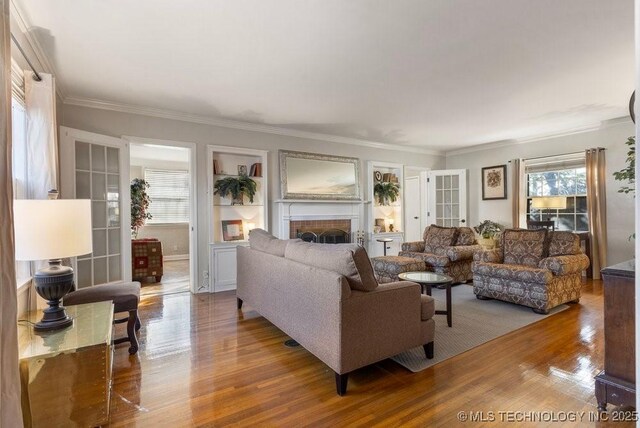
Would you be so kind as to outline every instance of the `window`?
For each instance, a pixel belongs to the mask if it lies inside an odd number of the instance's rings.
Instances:
[[[556,230],[582,231],[588,231],[587,197],[586,182],[586,168],[582,166],[567,168],[547,170],[538,167],[538,172],[534,172],[527,164],[528,171],[527,176],[527,217],[531,220],[554,220]],[[536,209],[531,207],[533,196],[567,196],[566,209]],[[582,162],[584,166],[584,157]]]
[[[20,81],[23,89],[23,80],[16,78],[16,73],[12,72],[12,79],[12,157],[13,191],[14,199],[27,199],[27,148],[26,141],[27,123],[26,112],[24,104],[24,92],[21,90]],[[15,265],[16,271],[16,279],[18,287],[23,284],[31,277],[30,263],[26,261],[16,261]]]
[[[146,223],[151,224],[182,223],[189,223],[189,175],[188,171],[145,169],[145,179],[149,185],[148,192],[151,202],[149,206],[149,211],[153,218]]]

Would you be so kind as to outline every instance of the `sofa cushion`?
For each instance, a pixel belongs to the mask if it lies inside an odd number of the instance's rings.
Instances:
[[[281,240],[275,237],[268,232],[262,229],[252,229],[249,233],[249,243],[251,248],[259,251],[264,252],[281,257],[284,257],[286,247],[290,241],[286,240]]]
[[[302,242],[291,242],[286,247],[284,254],[285,258],[309,265],[336,272],[345,276],[352,290],[368,291],[372,291],[376,289],[378,284],[375,278],[373,268],[365,249],[355,244],[321,244]]]
[[[458,235],[458,228],[450,227],[443,227],[436,225],[430,225],[425,231],[423,236],[425,243],[425,247],[424,252],[437,255],[444,256],[448,247],[453,245]]]
[[[476,240],[474,232],[471,228],[467,227],[459,227],[458,230],[459,232],[456,240],[454,246],[465,246],[474,245],[476,242]]]
[[[548,253],[549,257],[552,257],[564,255],[572,255],[581,253],[580,240],[579,236],[571,232],[565,231],[550,232],[549,248]]]
[[[504,255],[503,260],[505,264],[530,266],[531,267],[537,267],[539,262],[544,257],[545,241],[547,234],[547,229],[538,229],[534,230],[520,229],[507,229],[503,235],[503,245],[502,250]]]
[[[472,267],[473,275],[481,275],[489,277],[506,279],[512,281],[543,284],[549,283],[552,279],[553,275],[551,271],[547,269],[534,268],[521,265],[511,265],[496,263],[475,262]]]

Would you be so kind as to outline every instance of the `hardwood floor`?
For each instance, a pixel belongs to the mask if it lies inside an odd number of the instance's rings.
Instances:
[[[189,260],[163,261],[163,276],[161,281],[156,283],[152,277],[141,282],[141,296],[148,296],[189,291]]]
[[[412,373],[389,359],[350,374],[347,394],[343,398],[335,394],[334,373],[303,348],[288,348],[283,345],[286,336],[245,304],[242,311],[237,311],[234,292],[195,296],[185,293],[144,298],[141,302],[140,351],[130,358],[124,345],[115,351],[111,420],[110,426],[317,426],[459,426],[458,412],[484,412],[485,425],[490,425],[491,411],[497,423],[510,415],[497,412],[557,412],[587,412],[573,423],[537,423],[532,425],[581,426],[603,426],[588,419],[597,414],[593,379],[603,365],[602,286],[601,281],[587,281],[580,304],[558,314],[497,339],[418,373]],[[466,422],[466,426],[479,426],[478,422]]]

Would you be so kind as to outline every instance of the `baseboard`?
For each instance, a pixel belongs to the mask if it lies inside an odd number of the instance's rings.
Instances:
[[[181,255],[173,255],[163,256],[163,261],[170,261],[185,260],[189,260],[189,254],[185,254]]]

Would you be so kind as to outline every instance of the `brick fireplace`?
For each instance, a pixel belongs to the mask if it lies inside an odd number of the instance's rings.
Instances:
[[[333,243],[348,242],[356,242],[356,236],[363,223],[361,219],[364,213],[364,207],[362,201],[323,201],[301,200],[277,200],[278,236],[282,239],[288,239],[297,238],[299,233],[308,232],[310,236],[315,235],[319,237],[325,231],[324,239],[319,239],[315,242]],[[343,231],[344,238],[340,238],[338,231]]]

